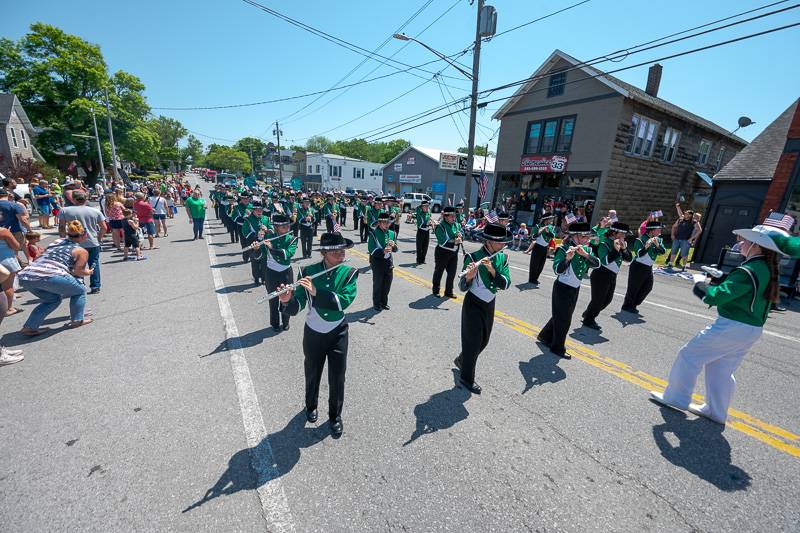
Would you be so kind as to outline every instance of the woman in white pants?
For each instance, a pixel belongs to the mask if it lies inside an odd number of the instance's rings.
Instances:
[[[707,286],[701,274],[695,284],[694,292],[706,304],[716,306],[719,314],[718,319],[699,333],[680,350],[670,372],[666,389],[663,393],[652,391],[650,397],[661,404],[708,418],[720,424],[725,424],[735,385],[734,373],[751,347],[760,337],[773,302],[779,302],[778,254],[800,257],[800,238],[792,238],[783,230],[768,225],[759,225],[754,228],[734,231],[742,240],[741,252],[746,260],[725,277]],[[692,403],[691,398],[698,376],[705,369],[706,396],[704,405]]]

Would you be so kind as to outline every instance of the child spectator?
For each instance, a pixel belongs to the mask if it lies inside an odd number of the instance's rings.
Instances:
[[[38,244],[41,238],[41,234],[37,232],[29,232],[25,235],[27,243],[27,253],[31,261],[35,260],[43,253],[43,249]]]
[[[520,248],[527,239],[529,235],[529,232],[525,223],[521,223],[519,227],[515,233],[514,233],[511,245],[511,249],[519,251]]]
[[[138,260],[137,261],[145,259],[142,255],[139,234],[139,224],[134,212],[130,209],[123,209],[123,216],[125,217],[124,232],[124,255],[123,260],[129,260],[129,253],[131,250],[136,253],[134,260]]]

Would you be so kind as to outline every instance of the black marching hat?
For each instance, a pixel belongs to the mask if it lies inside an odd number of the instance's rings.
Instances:
[[[290,223],[289,218],[285,214],[281,213],[274,213],[271,218],[273,225],[289,225]]]
[[[253,209],[262,209],[263,207],[262,201],[260,199],[254,198],[255,199],[251,200],[251,205]]]
[[[444,215],[448,215],[455,214],[455,208],[451,206],[445,206],[442,210],[442,214]]]
[[[630,229],[629,225],[616,221],[609,226],[609,231],[616,232],[626,233],[630,233]]]
[[[352,240],[345,238],[339,233],[326,233],[322,234],[318,248],[319,251],[326,251],[346,249],[352,248],[354,244]]]
[[[551,213],[547,212],[547,213],[542,214],[539,221],[548,220],[556,217]]]
[[[489,241],[501,243],[510,243],[513,239],[513,234],[503,225],[495,223],[490,223],[485,226],[483,230],[478,237],[486,241]]]
[[[574,222],[568,225],[568,233],[574,235],[591,235],[591,228],[588,222]]]
[[[248,191],[242,191],[239,195],[240,199],[243,198],[249,198],[251,197],[251,193]]]
[[[509,219],[511,218],[509,214],[505,211],[501,211],[497,213],[498,219]]]
[[[661,222],[657,221],[646,222],[646,231],[654,230],[655,229],[659,229],[663,228],[663,226]]]
[[[420,203],[420,207],[425,206],[429,206],[429,201],[425,200],[424,200]]]
[[[377,218],[378,221],[389,221],[391,217],[390,217],[389,213],[385,212],[380,212]]]

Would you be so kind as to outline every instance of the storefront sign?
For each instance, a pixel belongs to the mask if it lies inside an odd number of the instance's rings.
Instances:
[[[413,175],[401,174],[399,177],[399,183],[421,183],[422,179],[422,175]]]
[[[566,169],[568,161],[568,156],[558,155],[550,156],[522,156],[520,164],[520,172],[527,173],[563,173]]]
[[[394,171],[402,171],[402,163],[395,163],[394,166]]]
[[[411,156],[407,159],[406,164],[409,165],[414,165],[415,163],[415,157],[413,156]]]
[[[440,155],[439,168],[443,170],[459,170],[459,155],[455,154],[442,152]]]
[[[393,180],[393,175],[387,175],[386,177],[386,181],[388,182],[392,182]]]
[[[436,193],[444,193],[446,189],[446,183],[444,182],[433,182],[431,185],[431,192]]]

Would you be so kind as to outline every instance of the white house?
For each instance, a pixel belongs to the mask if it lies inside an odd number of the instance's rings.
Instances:
[[[360,189],[374,191],[381,191],[383,178],[383,164],[365,161],[334,154],[325,154],[309,152],[306,156],[306,174],[309,182],[319,182],[322,190],[333,190]]]

